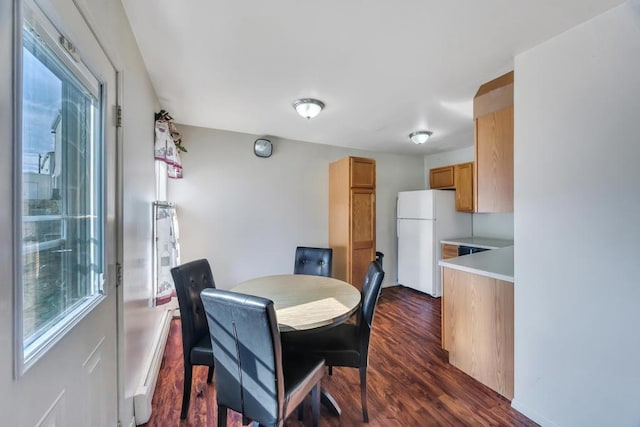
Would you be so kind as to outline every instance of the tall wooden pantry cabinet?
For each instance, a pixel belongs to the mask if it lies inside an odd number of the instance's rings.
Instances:
[[[376,245],[375,187],[376,181],[375,160],[366,158],[354,157],[347,157],[330,164],[329,171],[329,244],[333,249],[333,276],[361,288],[369,263],[375,259]]]

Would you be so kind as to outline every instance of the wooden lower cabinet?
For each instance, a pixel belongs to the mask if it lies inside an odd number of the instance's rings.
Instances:
[[[449,352],[449,362],[474,378],[511,400],[513,398],[514,386],[514,284],[512,283],[449,268],[443,268],[443,293],[442,297],[443,315],[442,342],[443,348]]]
[[[442,256],[441,254],[442,259],[447,259],[457,257],[458,253],[459,245],[450,244],[444,243],[442,246]],[[445,300],[441,297],[441,330],[444,331],[444,319],[445,317],[444,312],[445,309],[443,301]],[[444,334],[441,334],[441,344],[444,349]]]
[[[457,245],[449,244],[446,243],[442,244],[442,259],[446,259],[456,257],[458,256],[458,252],[459,246]]]

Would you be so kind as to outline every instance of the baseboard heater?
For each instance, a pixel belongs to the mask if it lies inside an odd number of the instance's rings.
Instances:
[[[152,401],[163,356],[170,329],[171,321],[173,317],[173,310],[168,310],[163,313],[161,321],[161,326],[154,342],[155,345],[149,357],[146,365],[147,369],[142,381],[138,387],[134,396],[134,413],[136,425],[144,424],[150,419],[152,408]]]

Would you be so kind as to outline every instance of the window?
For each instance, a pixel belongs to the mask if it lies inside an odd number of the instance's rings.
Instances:
[[[22,96],[21,164],[17,165],[21,181],[19,216],[20,233],[16,249],[21,263],[19,286],[18,332],[21,337],[23,365],[27,365],[41,354],[87,312],[99,302],[103,294],[104,247],[102,109],[101,85],[79,60],[65,51],[47,29],[25,21],[22,44]]]

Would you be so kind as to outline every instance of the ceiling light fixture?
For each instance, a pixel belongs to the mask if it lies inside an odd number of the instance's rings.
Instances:
[[[417,132],[412,132],[409,136],[412,142],[413,142],[418,145],[423,144],[428,140],[433,133],[434,132],[428,131],[415,131]]]
[[[324,103],[316,99],[308,98],[303,99],[299,99],[293,102],[293,106],[300,116],[309,119],[316,117],[321,111],[325,107]]]

